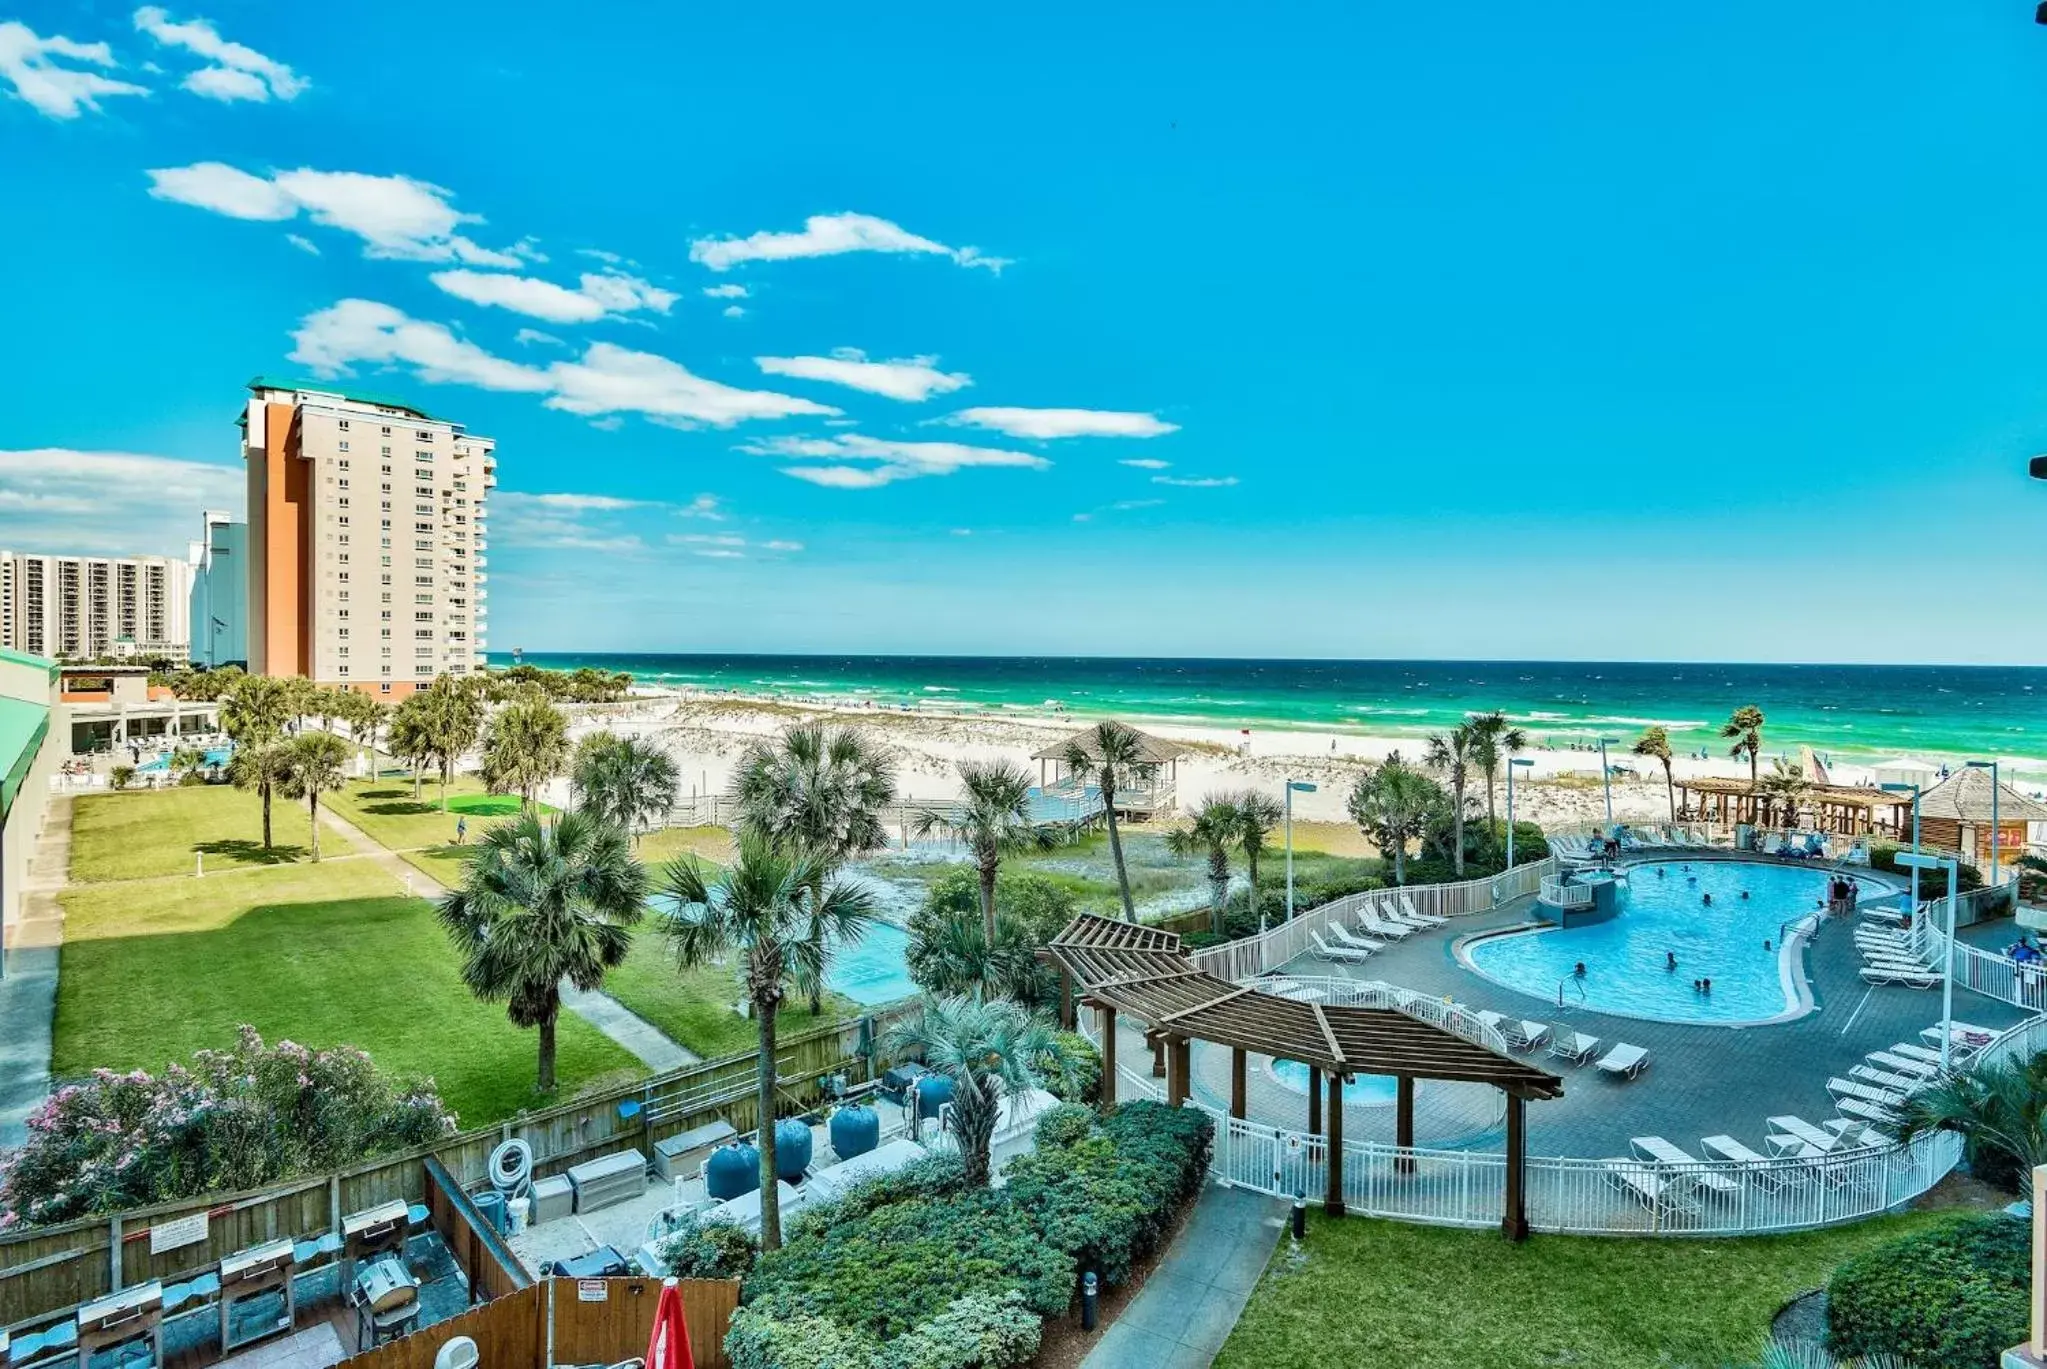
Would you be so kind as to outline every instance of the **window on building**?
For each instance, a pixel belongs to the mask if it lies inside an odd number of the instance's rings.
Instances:
[[[349,420],[344,419],[338,421],[337,426],[338,430],[343,431],[349,431],[351,426]]]
[[[393,430],[388,426],[383,426],[381,429],[381,435],[386,436],[390,436]]]
[[[433,453],[425,451],[419,451],[415,453],[415,462],[426,463],[430,463],[433,459]]]
[[[416,622],[432,623],[434,616],[431,611],[423,612],[416,611],[414,617]]]
[[[349,451],[349,442],[345,440],[337,442],[337,449],[340,451]]]
[[[434,434],[430,431],[420,430],[416,432],[417,439],[422,442],[431,443],[434,439]]]

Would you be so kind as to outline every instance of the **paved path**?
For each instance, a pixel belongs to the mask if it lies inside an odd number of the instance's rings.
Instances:
[[[601,991],[581,991],[566,983],[562,985],[562,1003],[658,1074],[698,1062],[702,1058],[665,1035],[658,1028]],[[320,812],[327,827],[348,839],[417,896],[432,899],[447,892],[439,882],[326,806]]]
[[[51,799],[23,887],[22,915],[6,951],[6,978],[0,980],[0,1151],[20,1145],[26,1141],[25,1120],[50,1092],[54,1013],[63,930],[63,911],[56,895],[68,879],[73,799],[69,794],[55,794]]]
[[[1288,1205],[1280,1200],[1246,1190],[1210,1184],[1203,1189],[1192,1213],[1147,1281],[1082,1363],[1082,1369],[1189,1369],[1210,1364],[1222,1348],[1264,1270],[1287,1219]]]

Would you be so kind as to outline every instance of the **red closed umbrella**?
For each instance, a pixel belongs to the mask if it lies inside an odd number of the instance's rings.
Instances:
[[[677,1279],[669,1278],[664,1281],[658,1300],[645,1359],[646,1369],[696,1369]]]

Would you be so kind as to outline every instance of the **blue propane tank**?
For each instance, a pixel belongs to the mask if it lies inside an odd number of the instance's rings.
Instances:
[[[753,1145],[735,1142],[717,1149],[704,1163],[703,1172],[708,1196],[715,1201],[726,1201],[756,1190],[760,1183],[760,1157],[758,1149]]]
[[[798,1118],[786,1118],[775,1125],[776,1163],[777,1176],[782,1180],[793,1184],[800,1181],[811,1162],[813,1150],[813,1139],[810,1127]]]
[[[935,1119],[944,1105],[952,1101],[954,1094],[954,1085],[951,1079],[942,1075],[928,1074],[917,1080],[918,1114],[921,1119]]]
[[[848,1159],[875,1149],[879,1140],[880,1119],[875,1110],[867,1106],[854,1104],[840,1107],[833,1112],[828,1124],[828,1133],[833,1151],[841,1159]]]

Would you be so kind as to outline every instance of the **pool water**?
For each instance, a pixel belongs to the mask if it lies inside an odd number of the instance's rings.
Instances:
[[[1555,1005],[1561,988],[1565,1006],[1662,1021],[1727,1024],[1761,1022],[1797,1012],[1803,997],[1787,984],[1780,951],[1785,926],[1815,911],[1823,902],[1831,872],[1776,864],[1718,861],[1666,861],[1628,867],[1615,918],[1591,925],[1482,939],[1460,950],[1468,966],[1484,977]],[[1702,995],[1692,984],[1710,977],[1711,993]],[[1581,980],[1573,975],[1580,961],[1587,971]],[[1676,969],[1665,968],[1674,952]]]
[[[205,750],[202,765],[206,767],[216,767],[225,766],[231,758],[232,753],[231,748],[217,747]],[[163,772],[169,769],[169,755],[161,755],[137,767],[140,772]]]
[[[827,985],[834,991],[864,1006],[884,1005],[915,994],[919,991],[906,968],[907,933],[893,923],[873,922],[857,942],[835,948],[827,970]]]
[[[1344,1099],[1347,1106],[1390,1106],[1396,1102],[1397,1082],[1393,1076],[1357,1075],[1345,1086]],[[1268,1069],[1274,1079],[1284,1087],[1305,1095],[1308,1088],[1308,1066],[1294,1061],[1276,1060],[1269,1062]]]

